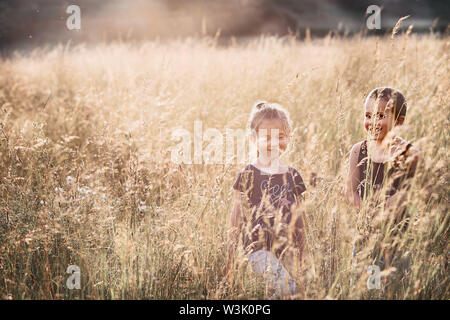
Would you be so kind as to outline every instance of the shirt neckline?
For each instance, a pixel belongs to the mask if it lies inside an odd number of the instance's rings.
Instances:
[[[282,173],[269,173],[258,168],[252,164],[249,165],[261,173],[263,173],[265,175],[275,176],[276,175],[283,175],[289,173],[290,169],[289,165],[288,168],[288,170],[286,172]]]
[[[367,155],[367,158],[373,163],[379,165],[383,165],[389,162],[389,160],[388,160],[384,162],[378,162],[374,161],[370,158],[368,156],[368,149],[367,140],[364,140],[364,144],[363,148],[366,149],[362,151]]]

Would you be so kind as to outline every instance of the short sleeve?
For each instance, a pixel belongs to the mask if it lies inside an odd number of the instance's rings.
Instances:
[[[306,190],[306,187],[300,174],[297,170],[293,169],[294,190],[294,191],[297,197],[298,196],[302,195]]]
[[[233,186],[233,189],[237,190],[241,192],[243,192],[242,179],[242,173],[239,173],[237,176],[236,180]]]
[[[233,186],[233,189],[237,190],[243,193],[248,192],[251,184],[252,176],[253,178],[253,173],[250,167],[248,166],[247,166],[238,174],[235,182]]]
[[[406,149],[407,159],[406,158],[407,166],[407,177],[408,179],[413,178],[416,172],[418,157],[419,151],[415,150],[412,148],[412,144],[409,143]]]

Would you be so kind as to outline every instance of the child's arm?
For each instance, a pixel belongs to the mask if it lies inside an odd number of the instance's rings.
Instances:
[[[297,203],[291,206],[292,217],[295,217],[294,223],[293,242],[294,247],[298,250],[299,257],[301,263],[303,256],[303,254],[306,248],[306,232],[305,213],[303,209],[304,208],[300,208],[303,197],[301,197],[297,202]]]
[[[359,182],[359,171],[357,167],[358,163],[358,157],[360,150],[362,141],[353,146],[350,155],[349,168],[347,180],[347,188],[346,197],[348,202],[355,207],[359,209],[361,205],[361,200],[357,189]]]
[[[292,237],[293,245],[297,250],[300,263],[302,263],[303,254],[306,248],[305,213],[304,206],[301,206],[305,199],[304,192],[306,191],[306,187],[301,176],[298,171],[294,170],[294,181],[296,198],[296,202],[290,207],[292,218],[293,228]]]
[[[240,191],[236,190],[235,191],[234,196],[234,200],[233,209],[230,218],[231,227],[229,231],[230,233],[231,240],[236,243],[237,241],[241,219],[241,195]]]
[[[239,232],[241,223],[241,214],[242,210],[241,209],[242,205],[241,198],[241,194],[239,190],[235,190],[234,195],[234,202],[232,211],[230,217],[230,222],[231,226],[228,232],[228,236],[231,243],[228,254],[228,260],[226,268],[225,273],[229,271],[233,262],[234,255],[238,241]]]
[[[386,208],[397,209],[402,208],[406,201],[411,186],[408,181],[405,187],[399,190],[393,195],[389,197],[386,202]],[[420,154],[418,150],[414,150],[409,165],[408,163],[407,179],[412,178],[415,174],[419,160],[420,160]],[[404,210],[396,210],[396,213],[402,213]],[[400,217],[395,217],[396,221],[402,218]]]

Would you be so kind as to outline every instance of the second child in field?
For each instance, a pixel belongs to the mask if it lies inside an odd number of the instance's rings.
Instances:
[[[299,203],[306,188],[301,176],[296,169],[282,162],[279,158],[281,154],[286,151],[291,131],[291,126],[288,112],[278,104],[262,102],[255,104],[250,117],[248,126],[252,133],[251,138],[252,143],[256,144],[258,154],[257,158],[240,172],[233,187],[235,189],[233,210],[231,214],[231,232],[233,243],[230,252],[229,266],[233,259],[235,247],[238,241],[238,235],[241,234],[244,248],[253,271],[263,276],[267,284],[274,289],[273,299],[291,295],[297,293],[297,287],[292,277],[281,261],[285,261],[289,264],[301,261],[303,254],[305,238],[303,217],[295,209]]]
[[[366,207],[371,207],[375,217],[380,210],[380,205],[384,206],[384,212],[391,214],[385,219],[377,219],[382,222],[381,228],[391,220],[401,231],[406,228],[407,217],[405,205],[410,187],[409,182],[415,173],[419,157],[419,153],[411,144],[395,134],[397,128],[404,123],[407,109],[407,105],[403,94],[393,88],[381,87],[371,91],[365,100],[364,125],[368,138],[355,144],[351,151],[348,177],[347,182],[347,200],[358,209],[362,208],[364,203]],[[391,245],[381,253],[378,261],[385,267],[389,266],[395,252],[395,246]],[[354,256],[358,248],[357,244],[354,249]]]

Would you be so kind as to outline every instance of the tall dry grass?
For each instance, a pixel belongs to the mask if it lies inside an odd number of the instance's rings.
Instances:
[[[289,110],[296,129],[286,160],[300,171],[307,185],[305,208],[307,220],[307,273],[293,275],[303,286],[298,299],[449,299],[448,278],[448,197],[449,89],[448,38],[399,34],[393,38],[331,38],[302,42],[289,38],[262,37],[243,45],[217,46],[214,39],[193,39],[167,43],[154,42],[137,45],[121,43],[85,47],[41,49],[0,61],[0,144],[0,297],[8,299],[204,299],[267,298],[265,287],[250,271],[240,250],[232,279],[225,279],[221,271],[227,259],[229,215],[232,207],[232,184],[242,165],[176,165],[170,160],[171,132],[180,126],[192,132],[194,119],[203,121],[203,128],[244,128],[252,103],[261,99],[279,102]],[[396,240],[411,252],[411,269],[405,274],[389,271],[383,273],[383,290],[367,290],[367,268],[371,263],[369,256],[351,266],[352,246],[357,226],[365,212],[358,213],[344,202],[344,195],[349,151],[352,145],[365,138],[362,122],[364,98],[371,89],[381,85],[393,86],[405,94],[410,107],[400,134],[422,151],[422,162],[408,200],[411,222],[406,232]],[[68,290],[66,268],[73,263],[81,268],[81,290]],[[372,246],[393,240],[376,238],[366,244],[365,250],[370,251]]]

